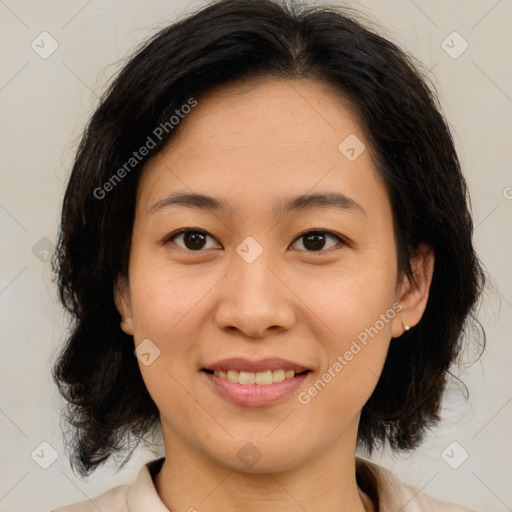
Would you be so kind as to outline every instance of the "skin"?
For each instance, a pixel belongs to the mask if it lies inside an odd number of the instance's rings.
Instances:
[[[289,512],[307,509],[331,512],[360,512],[367,511],[359,494],[355,476],[356,438],[361,409],[377,384],[392,338],[403,335],[403,324],[415,326],[425,310],[434,264],[433,251],[423,245],[412,263],[417,283],[399,277],[391,206],[382,181],[367,149],[353,162],[338,150],[339,143],[353,133],[369,148],[365,134],[352,110],[336,91],[316,81],[270,79],[225,85],[201,98],[166,148],[147,163],[139,183],[128,276],[119,280],[115,288],[116,305],[125,322],[123,329],[134,337],[136,347],[148,337],[161,353],[148,367],[139,361],[141,375],[160,412],[166,459],[154,482],[163,503],[172,511],[260,511]],[[261,407],[238,406],[217,394],[201,370],[208,362],[238,356],[254,359],[273,356],[295,361],[313,370],[300,389],[278,403]],[[352,340],[398,302],[403,307],[327,386],[305,406],[297,401],[297,393],[310,387],[350,347]],[[342,193],[357,202],[364,211],[322,207],[275,216],[272,210],[276,202],[296,195],[328,191]],[[203,193],[229,202],[230,213],[204,211],[194,207],[172,206],[151,212],[151,207],[174,191]],[[264,252],[249,264],[235,250],[248,235],[255,239]],[[208,232],[200,251],[181,234],[170,240],[169,235],[184,227]],[[236,453],[250,441],[262,456],[249,468]],[[321,250],[312,250],[303,234],[310,230],[328,231]],[[343,244],[328,233],[338,234],[351,242]]]

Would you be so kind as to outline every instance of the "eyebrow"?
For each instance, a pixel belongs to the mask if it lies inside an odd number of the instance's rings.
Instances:
[[[366,213],[361,205],[351,198],[341,193],[329,192],[322,193],[305,194],[283,200],[275,205],[273,211],[275,216],[282,216],[292,211],[306,211],[319,208],[334,208],[355,213],[366,215]],[[232,212],[232,209],[228,202],[222,199],[202,194],[194,193],[176,192],[160,200],[151,206],[148,210],[149,215],[161,210],[175,205],[192,208],[197,208],[206,211]]]

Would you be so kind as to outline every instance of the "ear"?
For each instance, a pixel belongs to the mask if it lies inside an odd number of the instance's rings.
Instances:
[[[127,334],[132,336],[134,332],[133,327],[132,309],[131,306],[130,293],[128,279],[124,276],[118,278],[114,286],[114,298],[116,307],[123,320],[121,323],[121,329]]]
[[[414,281],[404,276],[397,288],[397,300],[403,307],[393,320],[392,331],[392,337],[400,337],[406,330],[404,326],[412,328],[420,321],[426,307],[433,275],[435,259],[434,251],[432,247],[426,244],[421,244],[411,259],[411,267],[414,277]]]

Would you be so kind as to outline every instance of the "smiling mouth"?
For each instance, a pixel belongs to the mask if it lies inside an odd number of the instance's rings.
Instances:
[[[301,372],[297,372],[290,370],[279,369],[256,372],[229,370],[226,371],[220,370],[203,369],[201,370],[220,379],[226,380],[232,383],[236,383],[244,385],[267,385],[293,379],[298,376],[311,372],[309,369]]]

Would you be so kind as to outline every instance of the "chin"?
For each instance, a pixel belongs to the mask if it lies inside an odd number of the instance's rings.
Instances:
[[[208,450],[210,457],[217,463],[231,470],[243,473],[251,473],[280,472],[289,470],[303,464],[306,457],[304,453],[297,452],[297,443],[292,443],[289,438],[286,440],[277,438],[271,441],[264,436],[268,436],[268,432],[259,439],[255,436],[250,436],[244,435],[242,440],[234,440],[230,438],[229,443],[216,445],[220,449],[214,451]]]
[[[249,473],[253,474],[264,473],[276,473],[288,471],[302,465],[300,460],[295,457],[291,461],[289,451],[287,454],[283,454],[283,457],[277,457],[275,453],[268,457],[266,457],[262,452],[261,458],[255,457],[254,461],[246,460],[240,460],[237,456],[228,460],[227,461],[224,456],[222,460],[217,461],[230,470],[242,473]]]

